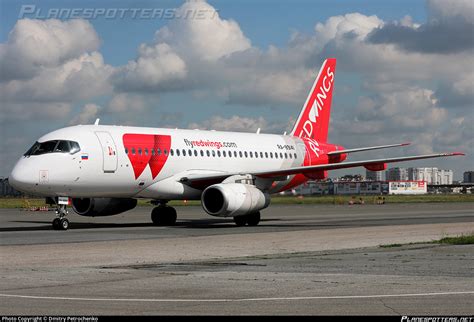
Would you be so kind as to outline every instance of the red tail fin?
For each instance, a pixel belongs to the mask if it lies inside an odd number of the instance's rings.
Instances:
[[[330,58],[325,60],[314,83],[296,123],[291,133],[292,135],[300,137],[307,137],[315,140],[319,142],[327,142],[328,131],[333,88],[336,63],[336,58]]]

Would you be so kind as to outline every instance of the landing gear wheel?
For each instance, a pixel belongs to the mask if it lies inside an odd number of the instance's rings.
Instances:
[[[158,226],[171,226],[175,225],[177,217],[177,213],[175,209],[173,207],[163,206],[158,206],[160,207],[156,207],[152,210],[151,217],[153,223]]]
[[[59,203],[56,210],[57,219],[56,217],[53,221],[52,224],[54,230],[67,230],[69,227],[69,222],[65,217],[68,213],[67,206],[63,204],[59,205]]]
[[[64,218],[63,218],[61,219],[60,220],[60,229],[63,230],[67,230],[69,227],[69,223],[68,219]]]
[[[60,228],[60,218],[55,218],[52,222],[52,226],[54,230],[59,230]]]
[[[257,226],[259,223],[261,218],[260,213],[261,212],[256,212],[258,213],[251,214],[247,216],[247,222],[248,226]]]
[[[237,217],[233,217],[233,219],[236,225],[240,227],[245,225],[247,221],[247,220],[246,216],[235,216]]]

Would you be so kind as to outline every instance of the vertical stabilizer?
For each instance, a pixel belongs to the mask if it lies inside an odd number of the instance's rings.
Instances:
[[[324,62],[314,83],[291,133],[294,136],[311,138],[319,142],[327,142],[333,88],[336,64],[336,58],[327,58]]]

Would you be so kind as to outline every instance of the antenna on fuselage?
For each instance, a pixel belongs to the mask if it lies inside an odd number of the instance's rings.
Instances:
[[[286,136],[287,134],[286,130],[283,134],[283,136]]]
[[[101,118],[97,118],[94,124],[95,125],[99,125],[100,119]]]
[[[260,132],[261,128],[258,128],[256,132],[256,134],[260,134]]]

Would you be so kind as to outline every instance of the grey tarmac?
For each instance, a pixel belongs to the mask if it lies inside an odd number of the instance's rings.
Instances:
[[[458,245],[417,244],[383,248],[378,245],[431,241],[442,237],[474,233],[474,203],[440,203],[436,204],[399,204],[342,206],[322,205],[274,205],[263,211],[261,224],[256,227],[236,227],[231,219],[209,217],[198,207],[177,207],[178,221],[174,227],[156,227],[150,224],[150,208],[144,207],[113,217],[91,218],[70,215],[71,225],[69,231],[54,231],[51,227],[52,213],[1,209],[0,214],[0,290],[0,314],[62,314],[117,314],[121,315],[202,314],[266,314],[376,314],[421,315],[474,314],[474,245]]]

